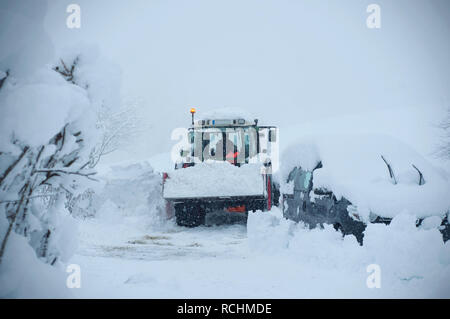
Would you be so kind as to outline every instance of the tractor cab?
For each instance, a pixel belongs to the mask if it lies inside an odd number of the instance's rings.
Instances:
[[[187,146],[180,151],[181,160],[176,164],[175,168],[189,167],[201,162],[212,161],[226,161],[236,166],[240,166],[244,164],[261,162],[267,165],[271,162],[270,158],[272,153],[272,145],[276,140],[276,127],[272,126],[258,126],[258,120],[248,121],[250,120],[237,116],[234,117],[230,116],[227,118],[209,117],[197,120],[192,119],[192,125],[188,129]],[[191,114],[195,114],[195,109],[191,109]]]

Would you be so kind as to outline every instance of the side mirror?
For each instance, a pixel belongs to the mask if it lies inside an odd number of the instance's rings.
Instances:
[[[277,138],[276,133],[276,129],[271,129],[269,130],[268,141],[271,142],[276,142]]]

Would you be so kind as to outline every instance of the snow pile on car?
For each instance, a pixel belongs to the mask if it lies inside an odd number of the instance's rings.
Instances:
[[[275,207],[269,212],[259,212],[249,214],[247,228],[249,250],[257,256],[273,255],[273,259],[286,260],[286,268],[289,264],[288,260],[302,260],[302,268],[298,272],[308,274],[304,280],[294,279],[301,284],[308,282],[307,296],[336,297],[344,297],[423,298],[450,298],[450,242],[444,243],[437,228],[416,227],[415,218],[408,214],[400,214],[395,217],[390,225],[380,224],[369,224],[365,231],[364,246],[360,246],[354,236],[343,236],[330,225],[324,225],[324,229],[318,228],[310,229],[306,225],[285,219],[279,209]],[[366,283],[370,273],[367,267],[370,265],[378,266],[381,273],[381,289],[368,289]],[[338,291],[323,292],[327,281],[335,287],[339,287]],[[323,287],[315,292],[315,287]]]
[[[434,166],[426,160],[409,146],[390,136],[378,134],[336,134],[332,135],[316,135],[312,137],[305,137],[289,146],[282,156],[280,178],[282,182],[286,182],[289,173],[295,166],[311,172],[321,160],[323,167],[314,171],[313,176],[313,188],[325,188],[333,192],[338,199],[344,197],[357,207],[358,213],[365,221],[369,220],[370,213],[385,217],[393,217],[401,213],[412,214],[419,218],[435,215],[444,216],[450,209],[450,187],[449,176],[445,171]],[[385,158],[391,165],[394,175],[391,179],[388,168],[381,156]],[[412,165],[416,166],[423,175],[424,181],[423,185],[419,185],[419,173]]]
[[[263,178],[261,172],[261,165],[257,164],[247,164],[240,167],[235,166],[227,162],[215,161],[207,161],[196,165],[192,167],[176,170],[170,173],[164,184],[164,198],[190,198],[232,196],[252,196],[264,194],[264,189]]]

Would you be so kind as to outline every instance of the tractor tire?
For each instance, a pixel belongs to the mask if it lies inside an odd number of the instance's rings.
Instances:
[[[205,212],[200,205],[198,205],[187,203],[180,204],[175,204],[175,212],[176,222],[178,226],[191,227],[196,227],[205,224]]]

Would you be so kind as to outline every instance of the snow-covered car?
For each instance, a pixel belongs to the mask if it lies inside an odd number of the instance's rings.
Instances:
[[[410,147],[390,136],[370,134],[355,135],[316,136],[312,138],[305,138],[288,147],[282,157],[281,171],[278,176],[280,183],[282,206],[284,217],[299,222],[303,222],[313,228],[318,225],[331,224],[345,235],[353,234],[362,245],[366,223],[388,223],[397,215],[402,213],[411,214],[417,218],[416,226],[429,229],[434,227],[442,231],[444,242],[450,239],[449,213],[450,209],[450,185],[448,173],[444,170],[434,166]]]

